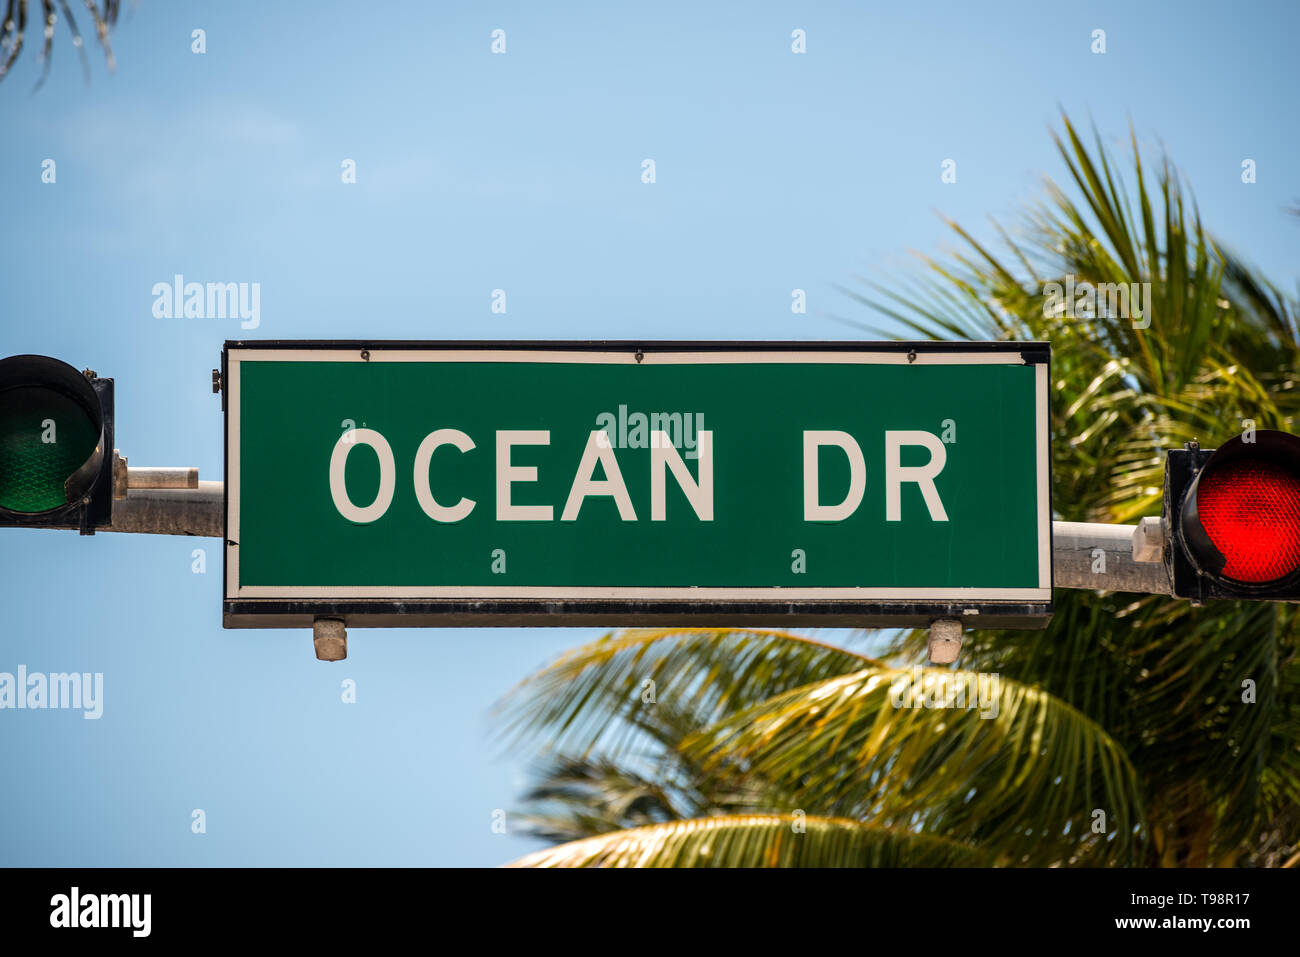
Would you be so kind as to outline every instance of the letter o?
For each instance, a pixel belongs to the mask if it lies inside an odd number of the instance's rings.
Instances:
[[[396,473],[393,452],[387,440],[375,429],[349,429],[339,437],[332,452],[329,471],[330,490],[335,507],[344,518],[355,523],[371,523],[383,516],[391,504],[395,491]],[[361,507],[354,505],[348,497],[345,481],[345,468],[349,453],[360,445],[368,445],[374,449],[378,457],[380,469],[379,487],[375,499],[369,506]]]

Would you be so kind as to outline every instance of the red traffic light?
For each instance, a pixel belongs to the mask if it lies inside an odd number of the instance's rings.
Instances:
[[[1197,490],[1197,509],[1202,526],[1213,545],[1227,559],[1221,572],[1226,578],[1249,583],[1265,583],[1285,578],[1300,567],[1300,477],[1275,462],[1239,459],[1215,468],[1209,467],[1202,473]]]
[[[1257,430],[1235,437],[1212,452],[1193,447],[1168,453],[1166,472],[1166,516],[1172,534],[1166,556],[1174,595],[1202,600],[1208,598],[1239,598],[1295,601],[1300,595],[1300,437],[1277,431]]]

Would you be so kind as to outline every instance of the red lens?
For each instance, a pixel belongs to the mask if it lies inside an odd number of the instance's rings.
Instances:
[[[1225,463],[1202,476],[1197,489],[1197,510],[1202,525],[1212,542],[1228,558],[1222,574],[1237,581],[1253,583],[1270,582],[1284,577],[1300,566],[1300,478],[1272,462],[1239,459]]]

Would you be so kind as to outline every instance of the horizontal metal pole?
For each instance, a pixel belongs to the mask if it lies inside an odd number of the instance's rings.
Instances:
[[[126,499],[113,502],[112,525],[98,531],[194,536],[221,538],[223,533],[224,487],[220,481],[199,481],[196,488],[129,488]]]
[[[1053,522],[1054,587],[1159,594],[1170,594],[1170,584],[1162,562],[1134,562],[1133,557],[1133,537],[1137,526],[1090,523]],[[223,482],[201,481],[196,489],[129,489],[127,499],[114,503],[112,526],[100,531],[198,536],[220,538],[223,533]]]
[[[197,489],[199,485],[198,468],[152,467],[127,467],[127,484],[129,489]],[[222,483],[208,483],[220,485]]]
[[[1053,522],[1054,587],[1169,595],[1172,589],[1163,562],[1134,562],[1133,557],[1133,538],[1138,526],[1091,523]]]

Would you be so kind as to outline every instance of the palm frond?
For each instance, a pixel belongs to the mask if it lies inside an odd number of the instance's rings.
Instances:
[[[1055,505],[1067,520],[1127,522],[1161,512],[1164,451],[1196,438],[1210,448],[1246,427],[1294,430],[1299,419],[1297,305],[1209,235],[1170,161],[1145,165],[1134,133],[1132,191],[1097,136],[1090,148],[1067,118],[1057,144],[1075,189],[1069,192],[1049,183],[1049,202],[1033,208],[1018,240],[999,232],[1010,253],[1004,258],[958,229],[969,253],[925,260],[934,284],[971,300],[971,314],[990,301],[1002,302],[1011,316],[983,324],[980,333],[1053,341],[1052,449]],[[1289,720],[1277,691],[1299,626],[1287,607],[1216,602],[1203,609],[1156,597],[1058,593],[1055,619],[1045,632],[975,632],[963,648],[966,663],[1032,683],[1068,702],[1107,729],[1142,772],[1151,835],[1164,844],[1163,861],[1228,859],[1250,834],[1292,813],[1290,751],[1278,752],[1278,728]],[[1077,283],[1151,283],[1149,329],[1121,320],[1047,314],[1043,309],[1043,281],[1063,282],[1068,275]],[[933,337],[952,336],[953,324],[935,321],[933,306],[920,299],[911,316]],[[916,655],[925,638],[913,633],[895,645],[896,653]],[[891,296],[877,310],[889,316],[907,304]],[[1257,687],[1255,704],[1240,701],[1245,680]]]
[[[68,23],[74,47],[78,52],[86,82],[90,79],[89,66],[86,59],[82,37],[66,0],[40,0],[40,16],[42,44],[38,57],[42,72],[35,86],[37,90],[43,85],[48,75],[52,58],[55,32],[60,11]],[[0,82],[7,75],[24,47],[29,11],[29,0],[6,0],[4,15],[0,23]],[[116,24],[120,11],[120,0],[104,0],[102,8],[93,0],[84,0],[110,72],[116,68],[109,35],[111,28]]]
[[[993,675],[930,669],[893,669],[876,666],[811,685],[765,700],[700,732],[684,746],[710,770],[745,768],[790,789],[799,805],[821,813],[916,828],[996,850],[1012,863],[1133,862],[1140,837],[1143,809],[1137,772],[1123,750],[1101,727],[1074,708],[1040,689]]]
[[[570,841],[606,832],[678,820],[691,816],[677,807],[681,802],[661,774],[641,775],[617,763],[602,759],[587,760],[559,757],[538,771],[536,781],[522,797],[529,812],[512,816],[525,832],[556,841]]]
[[[516,867],[892,867],[902,866],[949,867],[989,866],[990,855],[973,847],[931,835],[880,827],[854,820],[787,814],[709,817],[621,831],[558,846],[526,856],[507,866]]]
[[[505,735],[533,739],[544,734],[555,751],[587,756],[600,744],[602,755],[618,756],[643,745],[645,733],[670,742],[676,736],[672,728],[656,736],[662,704],[671,705],[671,714],[695,727],[705,726],[754,702],[806,683],[860,669],[872,660],[847,650],[782,631],[743,629],[672,629],[617,632],[573,651],[524,681],[500,703]]]

